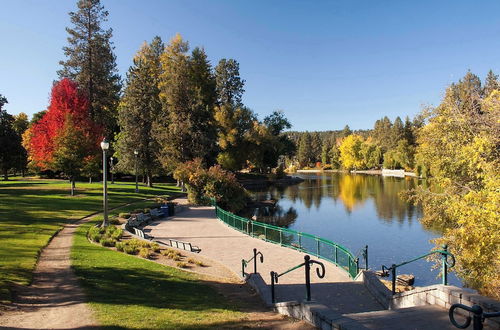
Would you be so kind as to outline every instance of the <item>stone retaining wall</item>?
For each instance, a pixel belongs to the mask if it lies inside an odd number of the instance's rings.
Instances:
[[[481,306],[485,312],[496,312],[500,311],[500,302],[490,298],[485,297],[473,292],[453,286],[435,285],[417,288],[410,291],[398,293],[393,296],[391,291],[379,280],[375,273],[368,271],[362,271],[355,280],[362,281],[365,286],[370,292],[382,305],[388,309],[396,309],[420,306],[429,305],[436,305],[447,310],[454,304],[459,303],[470,307],[475,304]],[[489,318],[484,325],[489,325],[493,328],[500,328],[500,318]],[[457,308],[456,312],[468,317],[469,313]]]

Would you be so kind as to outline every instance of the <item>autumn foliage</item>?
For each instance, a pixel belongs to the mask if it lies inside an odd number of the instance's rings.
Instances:
[[[84,151],[85,156],[97,155],[99,143],[103,135],[103,129],[90,120],[89,113],[89,104],[88,100],[78,89],[77,84],[69,79],[66,78],[54,84],[51,94],[50,104],[47,112],[42,119],[33,125],[26,136],[27,140],[25,144],[28,148],[30,159],[33,165],[42,170],[58,170],[55,168],[55,158],[61,136],[65,134],[70,130],[78,133],[79,139],[79,149]]]

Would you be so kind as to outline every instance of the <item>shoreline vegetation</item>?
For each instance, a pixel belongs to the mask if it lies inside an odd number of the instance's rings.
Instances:
[[[403,178],[407,176],[409,177],[422,178],[417,173],[406,171],[402,169],[394,170],[387,169],[377,170],[353,170],[349,171],[345,170],[327,169],[306,169],[302,170],[297,170],[296,173],[336,173],[357,174],[380,175],[384,176],[399,177]]]

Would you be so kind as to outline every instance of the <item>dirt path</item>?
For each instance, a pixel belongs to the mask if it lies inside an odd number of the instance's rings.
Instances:
[[[71,268],[70,253],[75,230],[81,223],[91,219],[87,217],[75,223],[65,225],[63,229],[58,233],[41,253],[34,275],[34,280],[31,286],[19,288],[15,295],[15,302],[10,310],[3,312],[0,318],[0,327],[20,329],[67,329],[71,328],[88,329],[99,327],[85,301],[85,295],[79,286],[78,281]]]

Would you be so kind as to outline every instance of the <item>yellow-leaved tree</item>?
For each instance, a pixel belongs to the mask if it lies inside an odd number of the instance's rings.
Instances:
[[[498,299],[500,295],[500,279],[498,275],[500,271],[500,90],[494,89],[486,96],[478,78],[469,72],[460,82],[449,87],[442,103],[437,108],[427,110],[428,123],[419,131],[418,138],[417,159],[419,168],[424,169],[431,175],[431,189],[421,187],[409,193],[410,198],[424,207],[423,224],[429,226],[441,226],[444,230],[443,237],[435,240],[436,245],[447,244],[457,260],[456,271],[469,287],[477,289],[482,293]]]

